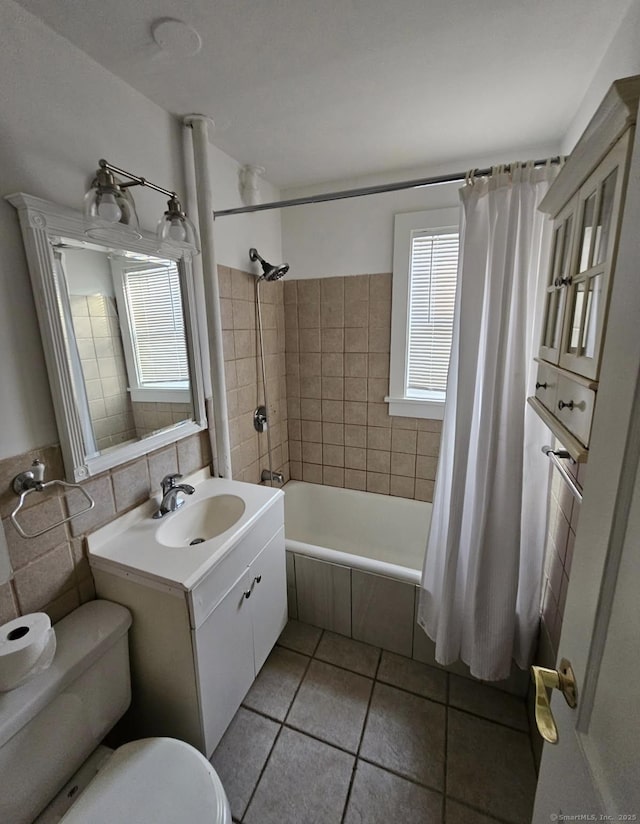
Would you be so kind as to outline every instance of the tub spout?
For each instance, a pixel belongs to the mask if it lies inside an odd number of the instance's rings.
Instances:
[[[261,474],[261,481],[264,483],[270,481],[274,482],[281,486],[284,484],[284,477],[282,473],[278,472],[271,472],[270,470],[264,469]]]

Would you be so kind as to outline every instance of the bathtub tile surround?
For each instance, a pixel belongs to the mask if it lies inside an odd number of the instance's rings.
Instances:
[[[384,398],[388,391],[391,312],[391,274],[378,274],[284,281],[286,357],[291,477],[299,480],[427,501],[432,501],[441,427],[441,421],[390,417]]]
[[[379,646],[408,657],[412,655],[415,588],[413,584],[353,569],[351,576],[352,635],[354,639]]]
[[[294,560],[296,605],[299,620],[350,637],[352,624],[351,593],[351,571],[348,567],[328,563],[301,555],[297,555]]]
[[[64,471],[60,449],[57,445],[35,450],[0,461],[0,512],[14,575],[10,582],[0,587],[0,623],[28,612],[45,611],[55,623],[81,604],[96,597],[95,591],[85,552],[84,539],[85,535],[141,503],[159,490],[159,479],[170,470],[188,474],[210,464],[208,433],[202,432],[86,481],[85,486],[97,503],[90,512],[37,538],[22,539],[8,518],[18,501],[10,487],[13,477],[30,466],[35,458],[41,458],[46,464],[46,479],[64,479]],[[35,531],[86,505],[85,499],[75,490],[65,494],[59,486],[42,494],[34,493],[28,496],[26,506],[18,517],[26,531]]]
[[[235,822],[293,824],[303,821],[321,824],[386,824],[390,821],[459,824],[524,824],[530,820],[536,778],[528,733],[520,727],[520,716],[512,714],[512,701],[524,706],[524,701],[472,681],[464,709],[453,706],[448,673],[332,633],[290,621],[271,656],[277,660],[282,650],[299,656],[304,666],[297,671],[293,693],[290,671],[284,672],[280,682],[269,658],[264,669],[270,668],[269,689],[274,697],[262,705],[277,707],[277,715],[250,708],[245,700],[211,760],[227,789]],[[286,648],[289,644],[309,650],[305,655]],[[473,698],[473,688],[478,687],[481,698]]]
[[[471,679],[468,667],[460,661],[444,668],[435,661],[435,645],[417,623],[417,610],[420,588],[416,584],[339,565],[287,551],[288,563],[292,567],[297,585],[289,587],[289,597],[296,599],[289,604],[290,620],[297,613],[301,624],[294,620],[289,621],[289,627],[305,626],[307,622],[325,631],[317,657],[341,666],[345,653],[340,654],[339,643],[331,639],[342,636],[359,642],[360,658],[363,650],[380,647],[386,650],[379,678],[403,688],[412,681],[412,673],[406,662],[412,659],[419,668],[422,664]],[[526,696],[529,688],[529,674],[514,666],[511,676],[502,682],[491,682],[491,688],[511,693],[519,698]],[[388,652],[403,660],[403,668],[399,669],[386,661]],[[322,651],[335,644],[338,649],[327,652]],[[337,623],[343,630],[335,629]],[[431,690],[438,690],[434,683]],[[292,634],[298,630],[288,629]],[[472,679],[471,683],[482,683]],[[387,672],[396,674],[386,676]]]
[[[253,415],[255,408],[263,403],[262,377],[259,356],[255,295],[256,279],[252,274],[220,265],[218,269],[222,313],[223,343],[233,478],[259,484],[262,470],[268,467],[266,433],[257,433],[253,425]],[[260,293],[264,333],[266,375],[270,409],[269,414],[273,469],[283,474],[286,482],[289,478],[289,453],[287,423],[287,389],[285,355],[285,311],[283,282],[261,282]]]

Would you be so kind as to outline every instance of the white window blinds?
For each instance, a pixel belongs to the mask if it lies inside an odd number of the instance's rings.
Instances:
[[[411,242],[407,378],[406,395],[419,396],[426,392],[444,394],[450,357],[458,262],[459,232],[446,230],[439,233],[413,231]]]
[[[138,377],[139,386],[171,385],[188,383],[189,373],[179,275],[176,264],[169,266],[158,266],[127,270],[124,274],[123,283],[132,334],[132,343]]]

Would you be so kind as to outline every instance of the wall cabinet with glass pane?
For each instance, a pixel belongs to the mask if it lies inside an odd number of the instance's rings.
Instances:
[[[554,218],[552,248],[548,267],[535,396],[528,400],[576,461],[587,461],[592,416],[597,397],[600,360],[606,329],[610,288],[615,272],[618,235],[624,208],[624,199],[640,90],[640,78],[630,78],[614,84],[539,207]]]

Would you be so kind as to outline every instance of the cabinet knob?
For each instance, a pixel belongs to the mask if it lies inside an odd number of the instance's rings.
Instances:
[[[568,402],[565,402],[561,400],[558,403],[558,408],[561,410],[565,408],[572,410],[574,409],[574,403],[572,400]]]
[[[262,577],[263,576],[259,575],[258,576],[254,578],[254,583],[260,584],[259,583],[261,582]]]
[[[546,382],[544,383],[536,382],[536,386],[535,384],[536,389],[542,389],[546,390],[548,387],[547,383]]]
[[[250,598],[252,593],[253,585],[252,586],[250,589],[243,592],[244,598],[246,599]]]

